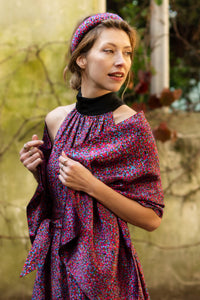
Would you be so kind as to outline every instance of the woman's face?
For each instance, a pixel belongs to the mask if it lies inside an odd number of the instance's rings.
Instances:
[[[115,92],[119,90],[121,86],[125,81],[131,66],[132,49],[128,35],[122,30],[110,28],[102,30],[93,46],[85,56],[80,56],[77,60],[77,64],[81,67],[82,71],[82,82],[81,87],[83,97],[96,97],[100,96],[109,92]]]

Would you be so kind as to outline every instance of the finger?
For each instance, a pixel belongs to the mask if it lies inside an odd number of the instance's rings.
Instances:
[[[67,186],[66,180],[64,178],[60,173],[58,177],[59,179],[63,185]]]
[[[63,177],[60,173],[58,177],[59,179],[62,183],[64,185],[68,187],[73,189],[73,185],[74,186],[72,182],[69,181],[71,180],[66,180],[65,177]]]
[[[26,146],[30,148],[35,147],[41,146],[44,142],[41,140],[33,140],[28,142],[27,141]]]
[[[64,161],[65,162],[66,161],[70,161],[68,162],[73,161],[75,160],[69,158],[65,153],[66,152],[62,151],[62,156],[60,157],[63,157]]]
[[[60,169],[59,174],[60,175],[62,176],[63,180],[65,180],[66,181],[68,177],[66,173],[65,174],[64,170]]]
[[[59,163],[59,173],[63,175],[64,177],[68,177],[66,176],[69,175],[69,169],[66,165],[65,167],[62,163]]]
[[[59,161],[65,165],[69,163],[78,163],[76,161],[70,158],[66,155],[64,151],[62,151],[62,155],[59,157]]]
[[[29,149],[28,142],[24,144],[23,149],[22,147],[19,153],[21,156],[24,152],[25,154]]]
[[[26,167],[30,164],[32,163],[39,158],[42,160],[42,159],[38,153],[35,153],[34,155],[26,157],[26,159],[25,157],[23,161],[22,161],[25,167]]]
[[[39,140],[38,136],[35,134],[32,136],[32,141],[35,140]]]
[[[59,165],[59,169],[62,170],[64,169],[64,166],[60,161]]]
[[[38,147],[42,145],[44,142],[41,140],[32,140],[34,141],[29,141],[23,145],[25,146],[20,150],[20,154],[21,154],[30,150],[30,148],[34,147]]]
[[[38,166],[42,163],[42,159],[40,158],[38,158],[32,162],[31,162],[25,167],[30,171],[35,172],[36,171]]]
[[[38,151],[33,154],[31,154],[32,150],[28,151],[30,152],[29,155],[29,159],[31,162],[37,159],[37,158],[41,158],[42,160],[42,157]]]
[[[62,156],[65,158],[67,158],[67,156],[63,150],[62,152]]]
[[[39,158],[43,161],[43,155],[37,148],[33,149],[35,148],[31,149],[27,152],[25,152],[25,153],[21,155],[20,160],[24,165],[26,168],[28,164],[33,162],[35,160]]]
[[[65,158],[62,156],[60,156],[59,159],[60,163],[66,166],[69,161],[69,158]]]
[[[38,155],[34,156],[34,157],[38,158],[39,157],[42,159],[44,159],[44,155],[43,155],[42,151],[35,147],[33,148],[30,149],[30,150],[20,153],[20,160],[23,164],[29,157],[31,157],[36,154]]]
[[[30,153],[26,151],[27,152],[23,152],[21,153],[20,151],[20,161],[25,165],[26,160],[30,157]]]
[[[43,152],[39,149],[36,147],[32,147],[28,152],[29,156],[31,156],[36,153],[38,153],[43,160],[44,157]]]

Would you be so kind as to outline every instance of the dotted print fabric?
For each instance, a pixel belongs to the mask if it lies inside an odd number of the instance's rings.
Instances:
[[[41,148],[45,156],[45,160],[41,167],[41,179],[36,191],[27,208],[27,213],[30,237],[33,244],[21,274],[22,277],[37,268],[37,272],[32,299],[66,299],[117,300],[122,299],[127,300],[150,299],[145,283],[141,266],[136,252],[132,244],[127,224],[105,207],[85,193],[72,190],[62,185],[58,178],[59,172],[59,164],[58,159],[63,149],[69,157],[83,164],[99,179],[119,193],[138,202],[143,206],[150,207],[161,217],[163,212],[163,194],[161,186],[157,151],[150,127],[144,116],[143,112],[138,113],[116,125],[115,125],[112,112],[96,116],[88,116],[80,114],[75,108],[68,115],[59,129],[53,147],[51,144],[46,127],[44,133],[44,144]]]

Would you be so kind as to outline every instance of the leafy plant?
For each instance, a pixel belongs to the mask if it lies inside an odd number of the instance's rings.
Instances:
[[[146,111],[163,107],[170,107],[172,110],[181,109],[181,104],[184,103],[184,110],[196,110],[200,105],[200,88],[199,91],[199,100],[194,102],[192,98],[192,91],[196,91],[198,97],[199,66],[200,62],[200,54],[198,49],[200,49],[200,23],[199,19],[200,9],[195,0],[189,2],[185,0],[170,1],[169,13],[170,21],[170,88],[163,90],[160,96],[150,94],[150,86],[151,78],[155,71],[151,68],[150,59],[151,48],[150,45],[150,1],[120,1],[121,8],[118,0],[108,0],[108,8],[116,8],[112,10],[121,15],[131,25],[137,29],[139,44],[136,48],[130,83],[124,97],[125,102],[137,111],[142,110]],[[167,136],[171,138],[175,136],[171,131],[171,135],[166,135],[167,123],[165,126],[161,123],[157,128],[160,133],[154,136],[158,139],[165,141]],[[158,5],[162,4],[162,0],[154,0]],[[161,138],[162,129],[165,138]]]
[[[162,4],[162,0],[154,0],[157,5],[161,5]]]

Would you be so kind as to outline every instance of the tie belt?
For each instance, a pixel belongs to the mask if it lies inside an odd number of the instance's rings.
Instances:
[[[60,219],[54,220],[46,219],[44,220],[43,220],[39,227],[39,228],[31,249],[29,253],[20,276],[21,277],[23,277],[33,271],[39,268],[43,265],[44,265],[45,261],[51,242],[52,237],[51,232],[51,227],[52,229],[56,228],[60,229],[62,228],[62,224]]]

